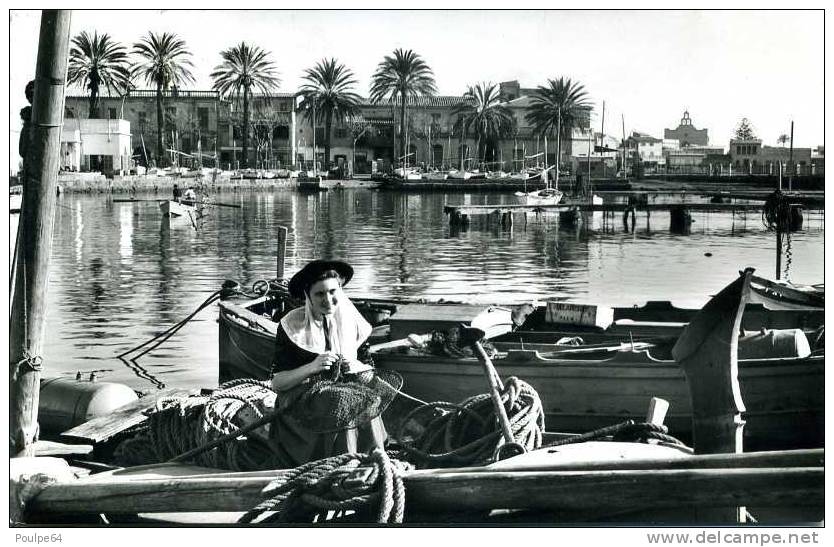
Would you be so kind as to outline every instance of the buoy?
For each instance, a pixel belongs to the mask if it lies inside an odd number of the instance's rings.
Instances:
[[[117,383],[81,380],[60,377],[41,380],[38,413],[38,420],[41,431],[59,433],[99,416],[105,415],[122,406],[138,399],[137,394],[126,385]]]

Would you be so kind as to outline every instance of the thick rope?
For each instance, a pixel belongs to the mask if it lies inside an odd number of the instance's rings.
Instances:
[[[683,442],[668,434],[667,426],[648,423],[636,423],[631,419],[626,421],[594,430],[586,433],[561,439],[546,445],[548,448],[591,441],[601,439],[608,439],[618,442],[646,442],[650,439],[660,440],[678,446],[686,446]]]
[[[273,481],[263,490],[263,494],[269,497],[241,517],[239,523],[267,523],[276,522],[285,523],[324,522],[330,514],[346,516],[348,512],[354,512],[356,518],[381,524],[402,522],[405,508],[405,491],[401,472],[409,468],[407,464],[391,459],[384,450],[377,448],[369,454],[344,454],[308,463],[291,470]]]
[[[265,418],[263,407],[271,406],[267,399],[275,395],[266,382],[243,379],[225,383],[211,396],[160,399],[143,426],[131,432],[132,436],[123,441],[114,453],[115,460],[128,465],[136,465],[181,459],[184,454],[197,465],[240,471],[290,467],[271,447],[265,435],[256,434],[263,424],[255,428],[249,427]],[[247,424],[240,414],[247,411],[251,413],[251,422]]]
[[[492,460],[496,451],[503,443],[502,433],[490,394],[481,394],[469,398],[460,404],[437,402],[418,407],[404,417],[396,437],[402,441],[400,447],[414,462],[427,467],[439,467],[484,464]],[[544,428],[544,412],[539,396],[531,386],[515,377],[509,377],[500,396],[507,413],[514,441],[529,451],[541,447]],[[418,422],[419,415],[428,415],[422,433],[411,442],[404,442],[404,430],[411,420]]]

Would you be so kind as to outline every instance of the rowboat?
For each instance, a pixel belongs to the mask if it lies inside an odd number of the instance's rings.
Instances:
[[[685,377],[670,355],[670,348],[695,312],[657,303],[643,308],[621,308],[612,316],[629,314],[636,319],[618,319],[604,330],[589,327],[571,332],[546,323],[547,309],[535,309],[516,332],[494,339],[498,353],[494,363],[500,375],[521,377],[540,393],[549,425],[553,430],[582,432],[641,415],[647,397],[656,396],[669,400],[673,409],[668,422],[674,433],[686,439],[691,431],[691,412]],[[751,358],[739,360],[739,383],[747,404],[745,439],[753,447],[821,446],[823,433],[824,381],[824,353],[808,342],[805,349],[774,357],[750,352]],[[245,302],[226,300],[220,302],[219,374],[221,381],[244,377],[267,378],[277,325],[269,315],[274,302],[265,297]],[[477,358],[425,354],[413,349],[375,352],[375,364],[398,371],[404,377],[404,392],[423,400],[458,401],[482,391],[482,378]],[[405,304],[393,311],[358,300],[358,307],[375,326],[387,321],[391,339],[404,338],[410,333],[444,330],[465,320],[467,314],[454,305]],[[765,298],[775,285],[759,279],[758,301],[748,304],[740,325],[747,330],[769,329],[816,328],[824,321],[823,311],[810,305],[818,300],[805,300],[793,305],[790,299]],[[555,341],[574,334],[598,346],[582,347],[557,346]],[[751,334],[749,343],[742,339],[742,346],[761,344],[762,335]],[[422,313],[409,315],[410,306],[429,308]],[[651,347],[640,346],[646,339],[654,341]],[[467,306],[469,320],[476,314]],[[775,310],[764,309],[765,301]]]
[[[164,216],[169,217],[175,217],[194,218],[197,211],[197,206],[196,202],[175,201],[169,200],[160,203],[160,207]]]

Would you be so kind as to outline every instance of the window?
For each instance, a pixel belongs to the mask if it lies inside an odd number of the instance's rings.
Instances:
[[[315,130],[315,138],[317,142],[317,144],[320,144],[324,142],[325,136],[324,132],[324,128],[318,126]]]
[[[209,109],[201,106],[198,110],[199,126],[201,130],[208,130],[209,126]]]
[[[335,130],[334,134],[335,138],[342,139],[347,137],[347,129],[344,127],[337,127]]]
[[[108,109],[109,115],[109,119],[117,119],[118,117],[116,108],[110,108]]]
[[[273,139],[289,139],[289,127],[285,125],[274,127],[273,132]]]
[[[145,111],[141,111],[139,112],[138,113],[138,121],[140,128],[142,128],[146,125],[147,121],[147,114]]]

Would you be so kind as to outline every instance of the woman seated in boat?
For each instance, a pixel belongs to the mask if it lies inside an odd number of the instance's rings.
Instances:
[[[387,433],[379,416],[396,394],[397,386],[391,391],[390,380],[379,382],[373,368],[358,361],[357,352],[373,330],[342,290],[353,275],[353,267],[342,261],[315,260],[307,264],[291,278],[288,288],[293,298],[304,299],[305,305],[289,312],[279,322],[273,359],[271,385],[278,394],[278,407],[285,410],[273,425],[271,436],[277,440],[277,448],[288,463],[295,466],[311,461],[347,452],[367,452],[385,444]],[[345,383],[338,384],[338,389],[328,392],[326,386],[341,374],[343,379],[356,378],[357,397],[353,400],[340,400],[338,394],[345,393]],[[369,404],[369,393],[374,402]]]

